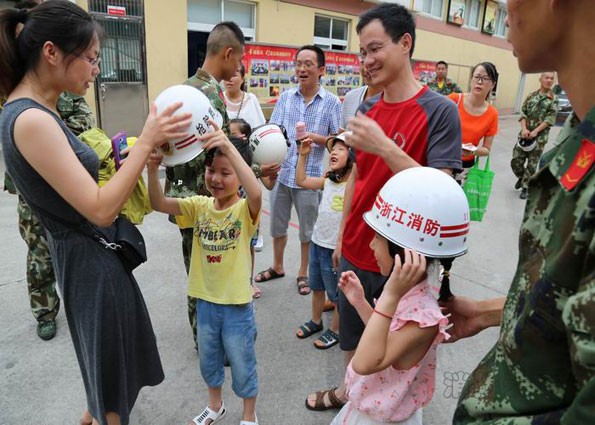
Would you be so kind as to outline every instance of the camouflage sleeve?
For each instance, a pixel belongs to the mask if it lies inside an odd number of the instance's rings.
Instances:
[[[531,96],[530,94],[524,101],[521,110],[521,115],[519,119],[519,121],[523,120],[528,121],[528,119],[527,117],[529,112],[528,109],[528,102]]]
[[[60,97],[58,101],[57,107],[61,117],[65,123],[72,131],[76,136],[87,130],[95,126],[95,122],[89,106],[86,102],[83,97],[72,95],[68,93],[63,93]]]
[[[558,107],[558,99],[556,95],[553,100],[548,104],[548,109],[545,115],[543,122],[546,122],[550,127],[555,125],[556,118]]]
[[[462,91],[460,87],[456,84],[455,83],[452,91],[452,92],[457,93],[462,93]]]
[[[561,424],[568,425],[588,422],[585,418],[592,418],[595,404],[595,273],[592,260],[595,256],[595,237],[591,242],[591,246],[586,265],[587,274],[580,283],[578,291],[568,299],[564,308],[562,318],[567,330],[569,343],[571,367],[576,380],[577,392],[572,403],[568,408],[562,418]]]

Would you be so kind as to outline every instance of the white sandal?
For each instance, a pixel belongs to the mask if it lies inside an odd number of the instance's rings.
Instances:
[[[255,412],[255,421],[253,422],[241,420],[240,425],[259,425],[259,423]]]
[[[214,411],[208,406],[204,409],[202,413],[197,416],[193,419],[192,418],[192,423],[196,425],[206,425],[209,418],[211,421],[209,425],[212,425],[217,423],[225,416],[226,412],[225,405],[223,400],[219,411]]]

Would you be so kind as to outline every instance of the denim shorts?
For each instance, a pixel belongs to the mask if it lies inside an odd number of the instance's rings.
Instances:
[[[212,303],[199,298],[197,305],[197,328],[198,342],[200,349],[200,371],[203,378],[209,388],[219,388],[223,385],[225,376],[224,367],[224,354],[226,354],[231,366],[232,389],[239,398],[252,398],[257,396],[259,383],[257,373],[255,351],[256,328],[253,303],[238,305],[225,305]]]
[[[338,284],[338,276],[336,270],[333,266],[332,256],[334,250],[322,247],[311,241],[309,251],[309,285],[312,291],[326,291],[329,300],[336,303],[338,296],[337,290]]]

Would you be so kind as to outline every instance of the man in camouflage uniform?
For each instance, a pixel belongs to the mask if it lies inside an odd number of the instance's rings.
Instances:
[[[19,231],[28,248],[27,259],[26,263],[28,288],[31,310],[38,323],[37,334],[41,339],[46,340],[52,339],[55,335],[57,330],[55,318],[59,312],[60,300],[56,290],[56,280],[45,233],[39,221],[23,198],[19,194],[17,207]],[[94,126],[94,120],[90,109],[83,97],[64,92],[58,99],[57,109],[62,119],[76,135]],[[17,194],[16,190],[9,175],[5,173],[4,187],[9,193]]]
[[[558,99],[552,91],[552,87],[554,83],[555,74],[551,72],[546,72],[541,74],[540,81],[541,86],[539,90],[532,93],[526,98],[523,104],[521,116],[519,120],[521,124],[521,130],[518,136],[523,139],[536,139],[534,148],[529,151],[525,151],[516,143],[513,149],[513,154],[511,162],[511,167],[513,172],[518,179],[515,185],[515,189],[521,189],[520,199],[527,199],[527,187],[529,178],[534,174],[538,163],[549,136],[550,127],[554,125],[557,112]]]
[[[447,77],[448,69],[448,64],[444,61],[439,61],[436,65],[436,77],[430,80],[427,85],[432,90],[442,95],[446,96],[452,93],[461,93],[461,89],[457,85],[456,83]]]
[[[549,1],[507,0],[509,37],[523,72],[538,72],[548,68],[557,71],[561,85],[566,89],[575,111],[572,119],[567,121],[559,137],[559,144],[543,156],[536,174],[529,179],[527,202],[519,240],[519,262],[507,298],[479,301],[455,297],[445,305],[451,314],[453,340],[470,336],[488,327],[502,325],[497,343],[466,381],[454,418],[454,424],[527,425],[575,425],[595,423],[595,85],[591,71],[595,51],[591,40],[595,39],[594,12],[592,1],[557,2],[554,8]]]
[[[192,86],[203,92],[209,99],[212,105],[223,117],[223,124],[222,128],[226,135],[229,135],[229,120],[226,110],[223,93],[220,84],[220,80],[230,80],[240,67],[240,62],[244,52],[244,37],[239,27],[233,22],[222,22],[214,27],[207,40],[207,49],[205,61],[202,68],[197,69],[196,74],[183,83]],[[167,196],[180,198],[196,195],[210,196],[205,183],[205,159],[206,155],[204,151],[195,159],[187,163],[167,168],[165,191]],[[180,229],[182,237],[182,249],[187,275],[189,271],[192,247],[193,229]],[[195,345],[197,348],[197,334],[196,309],[197,299],[188,295],[188,317],[192,329]],[[174,218],[170,216],[170,221],[175,222]]]

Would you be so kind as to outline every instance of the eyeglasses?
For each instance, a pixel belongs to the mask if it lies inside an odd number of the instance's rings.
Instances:
[[[78,57],[84,60],[94,67],[99,65],[101,61],[101,57],[99,56],[98,56],[95,58],[90,58],[84,55],[79,55]]]
[[[479,83],[488,82],[488,83],[492,81],[492,79],[491,78],[487,76],[473,75],[472,78],[475,81]]]
[[[316,66],[316,64],[311,61],[304,61],[306,62],[297,61],[295,64],[295,68],[297,69],[301,68],[310,69]]]
[[[358,54],[358,58],[360,62],[364,62],[368,55],[372,56],[376,54],[385,47],[386,44],[393,39],[388,39],[381,43],[374,43],[366,48],[361,48]],[[405,33],[398,36],[394,41],[395,44],[402,38]]]

